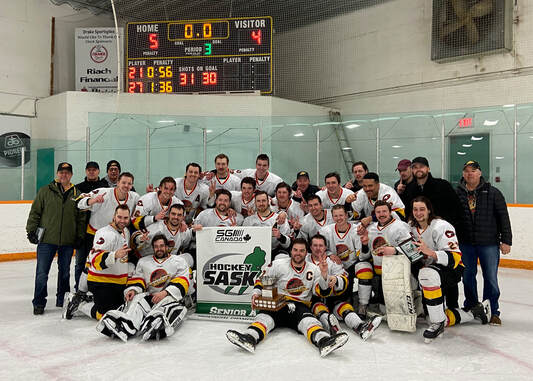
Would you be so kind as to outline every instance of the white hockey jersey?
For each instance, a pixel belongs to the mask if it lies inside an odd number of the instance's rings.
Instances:
[[[344,269],[343,264],[338,264],[334,262],[327,256],[326,261],[328,265],[328,276],[333,276],[337,277],[337,281],[334,288],[333,292],[335,295],[339,295],[346,291],[349,283],[348,278],[348,273]],[[306,258],[306,261],[315,265],[318,267],[320,262],[314,260],[312,254],[309,252]]]
[[[334,223],[332,216],[331,210],[326,209],[324,212],[324,217],[321,221],[317,221],[309,212],[305,217],[299,221],[302,225],[299,231],[298,237],[303,238],[310,242],[311,238],[318,233],[321,228]]]
[[[162,207],[168,208],[172,205],[177,204],[183,205],[183,202],[174,196],[168,201],[166,205],[162,205],[158,197],[158,192],[149,192],[140,197],[136,205],[135,210],[134,217],[147,216],[156,216],[164,208]]]
[[[83,196],[78,202],[78,208],[82,210],[87,210],[91,211],[91,214],[87,228],[87,233],[94,235],[97,230],[109,224],[113,221],[113,217],[116,207],[120,204],[125,204],[129,206],[131,216],[133,216],[135,212],[135,207],[140,196],[135,192],[129,191],[125,201],[119,201],[117,195],[117,188],[98,188]],[[88,203],[89,199],[93,198],[103,194],[104,196],[104,203],[95,203],[89,207]]]
[[[354,193],[354,192],[346,188],[342,187],[340,195],[337,199],[331,197],[326,188],[315,193],[320,197],[322,202],[323,209],[331,209],[335,205],[346,205],[346,198],[350,195]]]
[[[88,258],[90,265],[88,272],[88,281],[103,283],[112,283],[126,285],[128,277],[128,272],[133,270],[133,265],[127,262],[115,257],[115,252],[129,243],[130,233],[126,227],[121,233],[115,229],[111,224],[109,224],[97,230],[94,239],[93,247],[90,252]]]
[[[436,263],[454,270],[458,266],[463,266],[461,258],[462,255],[459,246],[454,227],[443,219],[437,218],[432,220],[429,226],[424,231],[416,227],[411,227],[411,232],[416,240],[423,240],[425,244],[437,254],[437,259]]]
[[[382,255],[375,253],[376,249],[383,246],[390,246],[395,247],[399,251],[398,247],[400,243],[409,238],[412,237],[410,225],[400,220],[393,218],[390,222],[383,226],[381,226],[376,222],[371,223],[367,228],[369,239],[369,247],[372,254],[374,270],[376,274],[380,275],[382,272]]]
[[[133,233],[133,238],[137,247],[138,254],[142,257],[152,255],[154,254],[151,242],[154,236],[160,234],[164,235],[168,241],[168,246],[170,250],[170,254],[179,254],[180,249],[189,247],[193,237],[192,230],[190,228],[183,232],[171,230],[166,221],[162,220],[149,225],[146,228],[148,235],[148,240],[141,242],[142,233],[140,231]]]
[[[207,209],[209,203],[215,199],[210,200],[209,193],[209,187],[202,183],[198,181],[195,187],[190,191],[185,190],[185,178],[176,178],[176,188],[175,195],[178,199],[182,201],[185,207],[186,211],[186,220],[188,223],[192,221],[196,213],[197,208]]]
[[[380,183],[379,185],[378,196],[376,200],[371,200],[362,188],[356,194],[356,200],[351,203],[352,207],[354,218],[358,218],[363,214],[366,216],[371,216],[374,209],[374,205],[377,200],[381,200],[386,201],[391,204],[392,210],[403,217],[406,215],[404,211],[405,207],[401,199],[394,189],[386,184]]]
[[[284,257],[273,261],[266,269],[263,276],[275,279],[275,285],[278,289],[278,293],[285,295],[288,299],[301,302],[309,306],[312,295],[323,296],[329,296],[332,290],[328,288],[327,280],[322,278],[319,268],[311,262],[304,261],[304,265],[299,271],[291,265],[291,259]],[[254,293],[259,294],[263,286],[259,277],[254,286]]]
[[[242,226],[244,219],[242,215],[237,213],[235,217],[231,218],[228,215],[224,216],[220,215],[220,214],[216,208],[211,208],[203,211],[198,215],[194,221],[195,224],[199,224],[205,227],[230,226]],[[232,224],[235,223],[235,225]]]
[[[241,191],[232,191],[231,207],[238,213],[240,213],[244,218],[248,217],[248,209],[252,210],[253,214],[256,211],[255,206],[255,196],[247,202],[243,200],[242,193]]]
[[[235,175],[239,176],[241,179],[245,177],[253,177],[256,181],[256,190],[264,191],[271,197],[275,197],[275,189],[278,183],[283,182],[282,178],[270,172],[267,172],[267,176],[262,180],[258,179],[256,173],[256,169],[246,169],[239,171],[240,170],[235,171]]]
[[[145,291],[152,294],[165,290],[177,300],[182,299],[187,294],[189,287],[192,282],[192,271],[186,261],[180,256],[171,255],[162,259],[157,259],[154,255],[140,258],[133,274],[129,277],[127,283],[128,287],[126,290],[132,289],[139,293]]]
[[[360,238],[357,232],[357,226],[349,223],[349,229],[343,233],[339,232],[337,228],[337,224],[332,224],[325,226],[319,230],[319,233],[326,238],[328,245],[328,249],[330,253],[335,254],[341,259],[343,267],[346,269],[353,265],[358,259],[365,260],[365,254],[361,254],[361,250],[362,246]]]
[[[229,191],[239,191],[241,188],[241,178],[233,174],[229,174],[229,176],[225,178],[219,178],[217,174],[215,173],[212,179],[208,180],[204,178],[200,181],[209,188],[210,183],[214,181],[217,190],[220,189],[225,189]]]
[[[278,214],[272,211],[267,217],[262,217],[257,213],[244,219],[243,226],[262,226],[273,227],[277,220]],[[271,248],[273,250],[279,247],[286,248],[290,247],[290,238],[289,236],[291,232],[289,225],[285,220],[284,224],[277,226],[283,236],[285,236],[285,242],[283,243],[275,237],[272,237],[272,244]]]
[[[271,202],[271,210],[278,213],[282,211],[286,212],[289,219],[299,218],[301,222],[301,220],[305,215],[305,214],[300,205],[300,203],[291,199],[289,201],[288,207],[284,208],[279,207],[278,203],[276,198],[272,198],[270,202]]]

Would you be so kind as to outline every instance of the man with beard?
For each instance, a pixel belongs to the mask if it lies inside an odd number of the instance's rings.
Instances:
[[[139,333],[144,341],[152,339],[158,340],[172,335],[185,317],[187,310],[182,301],[189,288],[191,269],[182,257],[169,254],[168,241],[164,235],[155,235],[151,242],[154,255],[141,258],[138,263],[132,276],[128,278],[127,288],[123,294],[127,304],[120,310],[110,310],[102,318],[97,326],[97,331],[111,337],[117,336],[124,341]]]
[[[400,178],[398,181],[396,181],[393,187],[396,192],[400,195],[405,191],[407,185],[411,183],[414,179],[412,172],[411,165],[411,161],[407,159],[402,159],[398,164],[396,170],[399,172]]]
[[[316,195],[311,195],[307,202],[309,212],[306,216],[293,226],[296,237],[304,238],[308,242],[321,228],[330,224],[334,223],[331,212],[331,210],[323,209],[320,197]]]
[[[176,189],[175,194],[178,199],[182,201],[185,206],[186,212],[186,222],[191,223],[197,214],[203,210],[208,208],[208,205],[212,205],[214,202],[215,185],[212,181],[209,186],[199,182],[199,180],[201,169],[200,165],[196,163],[189,163],[186,167],[186,173],[184,178],[176,178]]]
[[[255,284],[251,303],[253,308],[257,308],[256,301],[261,294],[263,286],[262,279],[272,279],[279,292],[287,298],[288,303],[278,311],[260,311],[253,322],[244,333],[233,330],[228,330],[226,336],[230,342],[252,353],[255,351],[255,346],[265,338],[267,334],[277,327],[288,327],[306,336],[310,342],[318,348],[321,356],[326,356],[346,343],[349,336],[343,332],[331,335],[321,327],[320,323],[309,309],[312,295],[327,296],[331,294],[332,290],[328,283],[328,265],[324,257],[318,266],[306,261],[307,251],[307,243],[302,239],[296,239],[292,245],[290,258],[281,258],[273,261],[266,269],[262,278],[258,279]]]
[[[392,207],[387,201],[379,200],[374,203],[374,211],[377,221],[372,223],[365,229],[360,229],[361,239],[363,242],[367,242],[372,256],[372,264],[367,260],[360,262],[355,265],[355,273],[358,280],[359,308],[358,313],[363,316],[366,314],[372,291],[374,289],[376,300],[379,304],[384,304],[383,292],[381,279],[382,271],[382,260],[384,255],[394,255],[398,253],[397,247],[404,241],[411,237],[411,230],[408,224],[396,218],[392,214]]]
[[[71,294],[66,296],[69,303],[64,304],[63,317],[70,320],[77,309],[88,316],[99,320],[109,310],[118,308],[123,302],[123,294],[128,278],[128,272],[134,268],[128,261],[127,257],[130,250],[128,246],[130,235],[127,227],[130,222],[130,211],[128,205],[122,204],[116,207],[111,223],[96,231],[93,247],[89,255],[89,266],[87,279],[88,289],[94,296],[94,302],[83,300],[72,306]]]
[[[438,215],[453,225],[456,230],[460,230],[461,226],[461,204],[455,191],[449,182],[443,179],[438,178],[434,178],[431,174],[428,160],[424,157],[417,157],[412,160],[411,166],[414,179],[406,188],[401,197],[403,202],[406,206],[405,215],[411,215],[412,200],[416,197],[420,196],[424,196],[428,198],[432,204],[436,215]]]
[[[276,197],[271,200],[272,208],[273,211],[278,212],[282,211],[286,212],[289,219],[289,222],[292,226],[292,222],[299,221],[299,219],[304,217],[305,214],[301,207],[300,203],[290,198],[292,191],[289,185],[284,182],[280,182],[282,183],[277,184],[275,192]]]
[[[243,222],[243,226],[266,226],[272,228],[272,254],[271,258],[275,258],[276,255],[281,253],[283,248],[284,250],[290,246],[290,228],[284,216],[274,212],[270,209],[268,195],[265,191],[260,191],[256,192],[255,201],[256,213],[247,217]]]
[[[231,206],[236,212],[241,214],[245,218],[255,213],[255,204],[254,200],[256,187],[256,181],[251,177],[244,177],[241,181],[240,186],[242,191],[232,191]]]
[[[361,224],[366,227],[371,223],[373,219],[372,214],[376,200],[381,200],[386,201],[391,204],[393,212],[400,218],[405,218],[404,205],[397,193],[392,188],[385,184],[379,182],[379,177],[376,173],[370,172],[364,176],[362,181],[363,185],[363,189],[359,190],[356,195],[356,199],[352,204],[353,214],[356,219],[362,215],[366,216],[361,219]]]
[[[231,204],[232,193],[225,189],[218,189],[215,193],[215,208],[208,209],[201,212],[195,220],[195,224],[205,227],[228,226],[241,226],[243,222],[243,216],[237,213],[230,214],[229,211]]]

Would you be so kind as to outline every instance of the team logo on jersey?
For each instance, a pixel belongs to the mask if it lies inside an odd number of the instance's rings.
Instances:
[[[388,201],[386,200],[390,199],[391,195],[389,194],[385,194],[382,199],[384,201]]]
[[[445,235],[447,238],[451,238],[455,236],[455,233],[453,231],[449,230],[448,229],[445,233]]]
[[[338,257],[343,261],[347,261],[353,252],[354,251],[350,250],[348,246],[344,244],[339,244],[337,245],[336,246],[336,252]]]
[[[143,204],[142,200],[140,200],[137,202],[137,206],[143,206]]]
[[[241,263],[235,261],[238,257],[242,258],[242,254],[234,253],[227,253],[216,256],[207,261],[202,270],[203,284],[208,286],[215,291],[223,294],[232,295],[242,295],[249,287],[253,287],[256,279],[261,273],[266,261],[266,253],[261,247],[256,246],[251,253],[247,255]],[[240,288],[233,290],[234,287]]]
[[[101,238],[96,242],[96,244],[101,245],[105,242],[104,238],[103,237],[99,237]]]
[[[387,246],[387,243],[384,237],[380,236],[377,236],[372,242],[372,249],[373,251],[381,247],[386,246]]]
[[[163,287],[169,278],[170,277],[168,273],[163,269],[157,269],[151,273],[150,278],[150,286],[154,287],[159,288]]]
[[[298,296],[308,290],[305,286],[302,280],[298,278],[293,278],[288,281],[284,290],[291,295]]]
[[[186,212],[189,212],[193,207],[193,203],[188,200],[182,200],[183,203],[185,208]]]

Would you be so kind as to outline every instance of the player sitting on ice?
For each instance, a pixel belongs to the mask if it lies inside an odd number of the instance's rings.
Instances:
[[[327,261],[330,284],[333,290],[332,295],[326,298],[321,298],[313,295],[313,312],[320,320],[324,328],[329,329],[331,333],[335,333],[339,332],[340,328],[338,321],[343,320],[350,329],[354,331],[365,341],[370,337],[381,322],[382,316],[375,316],[364,321],[355,312],[350,300],[350,292],[353,288],[353,278],[349,282],[348,275],[342,264],[335,263],[326,255],[327,243],[325,237],[319,234],[317,234],[311,238],[311,253],[307,255],[307,261],[317,265],[324,259]],[[329,312],[334,310],[334,315]]]
[[[98,331],[110,337],[117,337],[124,341],[137,334],[141,335],[143,340],[154,339],[158,340],[171,335],[184,319],[187,310],[182,301],[188,290],[191,277],[190,267],[182,256],[169,254],[168,240],[164,235],[160,234],[151,239],[154,255],[141,258],[138,262],[133,275],[128,278],[128,286],[125,291],[126,303],[118,309],[108,311],[102,318],[96,327]]]
[[[488,300],[475,306],[468,311],[458,308],[458,302],[446,299],[447,309],[444,304],[444,299],[447,295],[447,289],[451,288],[461,281],[464,266],[461,260],[461,255],[454,227],[449,223],[439,217],[435,216],[431,202],[425,196],[418,196],[412,202],[412,213],[409,220],[418,250],[424,257],[421,265],[415,271],[419,269],[418,280],[423,292],[423,304],[429,318],[430,326],[423,333],[426,342],[430,342],[443,334],[445,326],[450,326],[471,321],[475,318],[480,320],[483,324],[487,324],[490,313],[490,305]]]
[[[332,290],[328,283],[328,264],[324,258],[320,261],[318,266],[306,261],[307,249],[307,244],[305,240],[296,238],[292,244],[290,258],[284,257],[273,261],[266,269],[261,279],[271,279],[278,292],[286,297],[288,303],[280,309],[276,311],[263,310],[258,313],[255,320],[244,333],[233,330],[228,330],[226,336],[230,342],[250,352],[254,352],[256,344],[263,340],[267,334],[277,327],[287,327],[306,335],[309,341],[318,347],[321,357],[325,356],[344,345],[348,339],[348,335],[343,332],[332,335],[323,329],[320,323],[312,313],[310,309],[311,298],[312,294],[323,296],[331,295]],[[263,285],[262,280],[257,280],[252,296],[252,308],[257,308],[257,301],[262,293]]]

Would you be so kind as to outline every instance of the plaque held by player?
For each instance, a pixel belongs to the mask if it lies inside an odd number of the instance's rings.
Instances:
[[[261,279],[263,287],[261,294],[255,301],[255,308],[260,310],[273,311],[277,311],[284,307],[288,303],[284,295],[278,293],[277,287],[275,285],[275,278],[266,276],[262,276]]]
[[[399,245],[400,251],[404,253],[411,262],[411,263],[415,263],[423,259],[424,255],[418,251],[418,248],[415,243],[412,237],[409,237],[409,238],[401,242]]]

